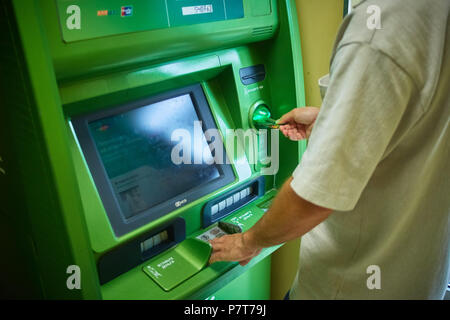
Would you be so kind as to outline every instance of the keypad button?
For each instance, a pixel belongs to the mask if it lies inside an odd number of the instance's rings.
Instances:
[[[168,233],[169,232],[165,231],[161,233],[160,232],[161,241],[163,242],[168,240]]]
[[[153,247],[154,246],[153,237],[149,239],[148,239],[141,243],[141,252],[143,252]]]
[[[159,245],[161,242],[161,238],[159,234],[153,237],[154,245],[155,246]]]
[[[226,205],[226,201],[225,200],[221,201],[218,205],[219,205],[219,211],[221,211],[225,209]]]
[[[238,202],[240,199],[240,193],[237,193],[233,195],[233,197],[234,203]]]
[[[232,205],[233,203],[233,197],[232,196],[226,199],[226,205],[227,207]]]
[[[214,204],[211,208],[211,214],[214,215],[219,211],[219,206],[217,203],[215,206]]]

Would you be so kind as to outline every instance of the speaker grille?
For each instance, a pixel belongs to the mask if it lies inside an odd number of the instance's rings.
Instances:
[[[273,26],[271,25],[272,26],[268,26],[262,27],[254,28],[252,32],[252,36],[258,37],[267,35],[271,35],[273,31]]]

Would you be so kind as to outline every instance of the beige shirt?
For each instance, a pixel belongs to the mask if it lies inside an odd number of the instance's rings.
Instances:
[[[449,20],[450,0],[368,0],[361,2],[344,21],[337,39],[330,69],[330,84],[303,159],[293,174],[292,188],[303,198],[315,204],[336,210],[329,218],[302,238],[299,270],[291,290],[290,299],[442,299],[449,279],[450,253],[449,241],[450,183],[450,133],[449,129],[450,107],[450,37]],[[381,29],[368,28],[367,20],[372,16],[367,12],[370,5],[377,5],[381,13]]]

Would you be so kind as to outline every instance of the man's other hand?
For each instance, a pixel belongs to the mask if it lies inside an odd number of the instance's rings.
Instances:
[[[247,264],[256,256],[261,252],[261,248],[258,248],[251,244],[251,242],[248,238],[248,233],[237,233],[239,234],[228,235],[218,238],[211,240],[210,242],[213,248],[213,251],[210,260],[210,264],[220,261],[238,261],[243,267]]]
[[[320,109],[316,107],[305,107],[301,108],[296,108],[292,110],[288,113],[282,116],[277,122],[278,123],[285,124],[280,126],[280,130],[285,136],[291,140],[296,141],[308,139],[310,135],[316,119]]]

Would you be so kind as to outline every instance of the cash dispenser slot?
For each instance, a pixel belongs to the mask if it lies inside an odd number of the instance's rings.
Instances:
[[[107,253],[100,258],[98,262],[98,271],[100,283],[103,284],[115,278],[121,274],[126,272],[147,260],[152,258],[181,242],[186,238],[185,228],[185,221],[181,218],[176,218],[170,225],[166,225],[156,229],[149,233],[137,238],[114,250]]]
[[[212,250],[211,244],[192,237],[191,239],[187,239],[175,247],[155,258],[145,266],[143,267],[143,271],[165,291],[169,291],[199,272],[207,266]]]
[[[190,278],[202,270],[207,267],[212,251],[212,247],[208,240],[203,239],[201,235],[195,238],[190,238],[185,240],[176,246],[156,257],[143,267],[144,272],[165,291],[169,291]],[[214,230],[218,230],[217,237],[229,234],[241,233],[243,230],[241,226],[221,220],[216,227],[205,232],[205,234]]]

